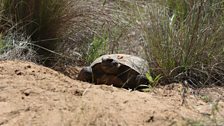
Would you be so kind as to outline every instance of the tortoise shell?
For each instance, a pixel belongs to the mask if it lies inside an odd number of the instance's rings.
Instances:
[[[129,89],[134,89],[140,85],[140,84],[144,84],[148,83],[148,81],[145,76],[145,74],[149,69],[147,62],[147,61],[139,57],[131,55],[123,54],[107,54],[109,55],[104,55],[96,59],[90,66],[86,67],[83,68],[80,72],[77,79],[80,80],[90,82],[90,83],[101,84],[113,85],[117,87],[121,87]]]
[[[132,69],[138,73],[139,74],[145,74],[149,69],[147,61],[139,57],[131,55],[123,54],[107,54],[109,55],[104,55],[98,58],[92,63],[91,63],[90,67],[94,67],[95,65],[100,64],[102,63],[102,59],[111,59],[122,65],[124,65]]]

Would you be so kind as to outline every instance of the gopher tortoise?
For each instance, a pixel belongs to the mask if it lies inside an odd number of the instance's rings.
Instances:
[[[141,85],[147,85],[148,81],[145,75],[145,73],[149,70],[147,62],[143,59],[139,57],[131,55],[123,54],[107,54],[109,55],[104,55],[96,59],[90,66],[86,67],[83,68],[80,72],[77,78],[79,80],[97,84],[104,84],[111,85],[128,89],[136,89]]]

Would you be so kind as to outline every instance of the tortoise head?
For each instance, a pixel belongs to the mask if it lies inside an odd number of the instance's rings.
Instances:
[[[101,68],[105,73],[110,74],[117,74],[118,71],[121,65],[120,63],[112,58],[102,58],[101,67]]]
[[[83,81],[92,83],[91,82],[93,81],[92,76],[92,68],[90,67],[84,67],[80,72],[77,78],[77,79]]]

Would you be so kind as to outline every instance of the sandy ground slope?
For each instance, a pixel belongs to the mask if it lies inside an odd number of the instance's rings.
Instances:
[[[84,125],[101,126],[133,126],[137,125],[154,126],[185,125],[201,124],[208,125],[224,125],[224,88],[218,87],[211,88],[198,91],[188,91],[185,98],[181,95],[182,89],[179,83],[159,88],[157,88],[150,92],[140,92],[136,91],[130,92],[124,89],[119,89],[111,86],[101,85],[94,85],[72,79],[51,69],[28,62],[18,61],[0,61],[0,126],[80,126]],[[185,99],[182,105],[183,99]]]

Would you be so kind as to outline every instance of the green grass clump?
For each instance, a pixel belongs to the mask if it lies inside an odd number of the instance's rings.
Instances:
[[[0,34],[0,48],[4,47],[3,46],[3,43],[2,34]]]
[[[107,35],[97,36],[96,34],[93,38],[93,40],[90,45],[89,50],[87,52],[86,58],[86,62],[89,64],[95,60],[97,58],[104,54],[105,54],[108,49],[107,50],[108,39]]]
[[[1,54],[4,47],[4,44],[3,39],[1,33],[0,36],[0,54]]]
[[[144,49],[148,61],[154,72],[154,74],[162,76],[161,81],[166,82],[176,82],[184,81],[196,87],[200,86],[204,86],[208,84],[215,84],[222,85],[224,81],[224,32],[224,24],[223,19],[224,15],[223,0],[213,1],[193,1],[169,0],[164,3],[159,2],[150,2],[145,5],[140,4],[136,2],[133,11],[132,23],[135,19],[141,30],[141,33],[145,42]]]

